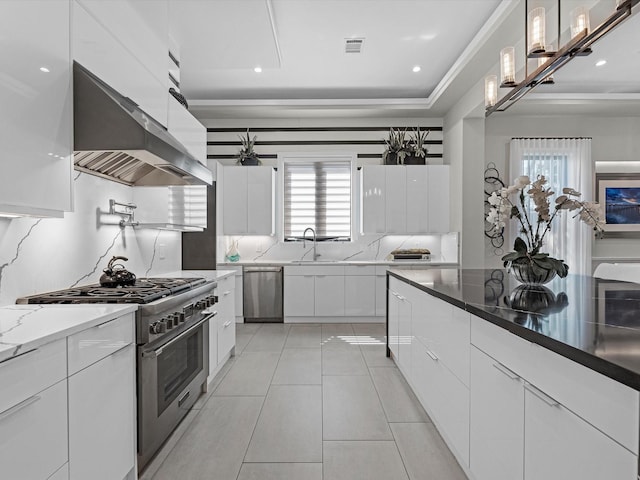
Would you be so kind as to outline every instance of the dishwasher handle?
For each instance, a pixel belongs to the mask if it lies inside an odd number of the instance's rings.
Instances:
[[[275,266],[271,267],[246,267],[243,269],[243,273],[255,273],[270,272],[279,273],[282,271],[283,267],[279,266]]]

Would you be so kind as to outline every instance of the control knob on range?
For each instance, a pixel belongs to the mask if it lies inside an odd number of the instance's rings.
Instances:
[[[180,312],[175,314],[178,316],[178,320],[180,323],[184,323],[185,321],[185,316],[184,312]]]
[[[161,322],[162,323],[166,325],[166,329],[168,330],[173,328],[173,321],[171,317],[166,317],[162,319]]]

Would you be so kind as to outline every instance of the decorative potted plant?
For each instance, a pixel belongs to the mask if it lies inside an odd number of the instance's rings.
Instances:
[[[409,165],[422,165],[426,164],[426,156],[428,152],[426,145],[426,140],[430,130],[422,131],[418,127],[412,131],[410,135],[409,146],[409,152],[404,160],[404,164]]]
[[[404,164],[405,158],[408,154],[410,149],[409,144],[406,138],[407,129],[401,130],[394,130],[392,127],[389,132],[389,138],[385,141],[386,147],[382,157],[385,165],[391,165]]]
[[[257,154],[254,149],[257,137],[254,135],[252,139],[249,134],[249,129],[247,129],[246,136],[247,137],[239,136],[240,142],[241,140],[242,147],[238,155],[238,159],[237,163],[240,165],[247,166],[261,165],[261,162]]]
[[[513,252],[508,253],[502,257],[505,267],[521,282],[527,284],[544,284],[557,276],[566,277],[569,267],[561,260],[550,257],[548,253],[541,252],[545,236],[549,233],[553,221],[561,211],[565,210],[577,212],[574,216],[593,228],[598,237],[603,231],[603,225],[601,209],[598,203],[578,200],[580,193],[571,188],[563,188],[562,195],[555,197],[555,205],[552,210],[549,199],[554,193],[550,187],[546,187],[547,179],[541,175],[532,183],[527,175],[516,178],[514,185],[495,190],[487,200],[491,206],[485,219],[498,231],[506,227],[506,219],[514,219],[519,223],[520,236],[515,239]],[[537,218],[530,218],[527,207],[528,202],[533,202]],[[518,194],[515,202],[510,199],[512,194]]]

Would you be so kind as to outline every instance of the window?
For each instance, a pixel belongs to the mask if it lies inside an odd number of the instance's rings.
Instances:
[[[314,160],[284,161],[284,236],[285,240],[301,238],[305,229],[309,227],[314,228],[318,240],[334,239],[347,241],[351,239],[351,211],[352,169],[350,160]]]

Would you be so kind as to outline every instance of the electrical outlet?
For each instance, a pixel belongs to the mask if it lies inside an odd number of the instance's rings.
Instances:
[[[160,260],[164,260],[166,257],[166,245],[164,244],[159,244],[158,247],[158,255]]]

